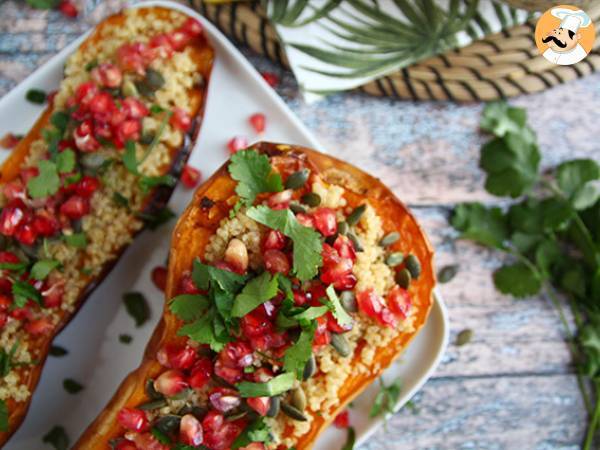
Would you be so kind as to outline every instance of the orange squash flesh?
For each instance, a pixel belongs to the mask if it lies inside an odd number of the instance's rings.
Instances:
[[[207,89],[214,58],[214,51],[204,36],[192,39],[188,45],[192,58],[196,63],[205,83],[190,88],[188,92],[192,107],[190,113],[192,125],[184,138],[184,143],[178,147],[169,147],[170,155],[169,162],[160,169],[162,174],[170,174],[178,178],[198,136],[206,102]],[[75,315],[79,307],[110,271],[126,248],[124,245],[103,268],[98,276],[88,277],[85,288],[76,300],[74,311],[59,310],[60,318],[52,333],[30,338],[28,342],[30,348],[40,349],[36,364],[21,375],[22,384],[26,385],[33,394],[36,388],[53,339]],[[50,105],[42,114],[31,129],[12,151],[9,157],[0,168],[0,186],[18,177],[22,166],[31,149],[31,144],[42,137],[42,130],[49,125],[54,110]],[[12,399],[6,401],[9,412],[8,430],[0,433],[0,448],[4,445],[18,428],[26,416],[31,400],[31,394],[25,402],[17,402]],[[143,213],[152,214],[164,208],[172,192],[174,187],[160,186],[151,191],[144,201]],[[124,12],[109,17],[99,24],[94,31],[80,46],[80,52],[102,39],[104,30],[108,27],[119,27],[125,20]],[[139,9],[141,17],[151,15],[158,18],[168,17],[172,10],[159,7],[151,7]]]
[[[350,206],[356,206],[367,200],[382,219],[384,232],[399,231],[402,238],[392,246],[392,250],[415,254],[421,262],[422,270],[420,277],[411,284],[410,291],[416,311],[413,332],[399,333],[387,347],[379,348],[370,375],[352,375],[338,392],[339,402],[331,413],[332,418],[357,396],[399,356],[426,321],[432,304],[432,292],[435,282],[432,260],[433,251],[425,235],[412,214],[379,180],[342,161],[307,148],[270,143],[258,143],[252,147],[271,156],[271,162],[274,167],[294,166],[300,161],[327,182],[343,186],[346,191],[344,196]],[[183,273],[191,268],[194,258],[203,257],[206,246],[222,219],[226,217],[237,199],[234,190],[237,183],[230,178],[226,163],[195,192],[193,199],[179,220],[172,236],[166,292],[166,299],[174,297]],[[87,450],[106,449],[110,440],[122,435],[124,431],[115,420],[119,411],[123,407],[134,407],[149,400],[144,390],[147,378],[153,378],[164,370],[156,360],[157,351],[166,343],[184,342],[176,333],[183,323],[166,309],[146,349],[141,365],[126,378],[108,405],[84,433],[74,448]],[[311,449],[317,437],[332,421],[324,419],[314,411],[307,411],[314,417],[309,432],[299,439],[295,447],[299,450]],[[350,365],[358,360],[356,355]]]

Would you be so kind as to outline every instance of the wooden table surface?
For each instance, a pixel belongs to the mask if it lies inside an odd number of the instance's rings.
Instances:
[[[440,286],[451,317],[451,343],[441,365],[433,377],[415,397],[416,411],[405,409],[390,419],[386,431],[382,428],[362,449],[537,449],[578,449],[585,429],[586,418],[558,318],[547,300],[541,296],[517,302],[495,291],[489,274],[501,263],[497,255],[466,242],[455,241],[455,234],[446,221],[456,202],[477,200],[492,204],[499,201],[486,194],[482,186],[482,173],[478,168],[479,147],[486,138],[477,132],[482,104],[413,103],[374,98],[354,92],[332,96],[312,106],[303,102],[293,77],[264,58],[244,51],[258,70],[273,70],[281,76],[279,94],[329,151],[379,177],[410,205],[421,221],[437,250],[436,265],[459,264],[461,268],[454,280]],[[545,167],[573,157],[600,157],[600,143],[597,132],[600,115],[600,73],[541,93],[515,99],[514,104],[527,108],[531,124],[537,132]],[[5,1],[0,4],[0,96],[7,92],[28,74],[89,27],[85,20],[70,21],[56,12],[36,11],[24,6],[24,2]],[[120,0],[95,5],[89,0],[87,21],[92,22]],[[474,330],[472,342],[460,348],[452,344],[456,333],[467,328]]]

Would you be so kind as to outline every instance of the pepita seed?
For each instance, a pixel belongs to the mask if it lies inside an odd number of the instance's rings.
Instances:
[[[336,351],[343,357],[348,357],[351,353],[350,346],[346,338],[341,334],[332,333],[331,338],[331,344]]]
[[[315,355],[311,355],[305,366],[303,373],[303,380],[307,380],[313,376],[316,372],[316,360],[314,356]]]
[[[390,232],[381,239],[379,243],[380,246],[385,247],[392,245],[400,239],[400,234],[397,232]]]
[[[139,95],[138,91],[134,83],[130,80],[125,80],[121,89],[122,92],[125,97],[133,96],[134,97],[138,97]]]
[[[146,383],[145,390],[146,393],[150,399],[155,400],[159,399],[163,399],[164,397],[161,393],[157,392],[154,387],[154,380],[152,379],[148,379]]]
[[[306,396],[302,388],[299,387],[291,391],[290,401],[292,406],[293,406],[300,411],[304,411],[306,407],[307,402],[306,401]]]
[[[91,170],[96,170],[100,168],[109,159],[105,155],[96,152],[94,153],[84,153],[80,158],[81,163],[84,168]]]
[[[311,192],[306,194],[301,197],[301,202],[309,206],[310,207],[316,207],[320,205],[321,203],[321,196],[315,193]]]
[[[249,413],[246,411],[237,411],[227,415],[226,413],[225,418],[230,421],[234,421],[242,418],[246,416]]]
[[[366,205],[364,204],[357,207],[350,213],[346,219],[346,222],[351,226],[353,226],[357,224],[360,220],[366,209]]]
[[[397,272],[395,279],[397,284],[404,289],[408,289],[409,286],[411,281],[411,277],[410,272],[406,269],[401,269],[401,270]]]
[[[174,431],[179,429],[181,420],[181,417],[174,415],[167,415],[162,417],[157,420],[154,426],[160,431],[166,434],[168,434]]]
[[[390,267],[395,267],[401,264],[404,259],[404,255],[400,252],[393,252],[388,255],[385,260],[385,264],[389,266]]]
[[[280,407],[281,407],[281,411],[289,417],[295,420],[300,421],[307,421],[308,419],[303,413],[293,406],[287,403],[282,401]]]
[[[342,235],[346,235],[347,234],[349,230],[349,226],[347,222],[345,221],[343,221],[338,223],[338,233]]]
[[[193,389],[187,388],[186,388],[169,398],[171,398],[175,400],[179,400],[187,398],[193,391]]]
[[[162,398],[163,399],[152,400],[141,405],[138,408],[142,410],[152,410],[161,408],[165,406],[167,406],[168,403],[167,403],[166,399]]]
[[[421,265],[419,260],[415,255],[411,254],[409,254],[406,259],[405,261],[406,267],[410,273],[410,274],[413,279],[417,279],[420,275],[421,271]]]
[[[458,334],[456,338],[456,345],[458,346],[462,346],[470,342],[472,338],[473,334],[473,330],[469,329],[465,329],[458,333]]]
[[[154,139],[155,135],[151,133],[145,133],[144,135],[143,133],[140,139],[140,143],[145,145],[149,145]]]
[[[353,312],[357,312],[358,310],[356,299],[355,295],[353,291],[348,290],[344,291],[340,294],[340,301],[343,307],[346,311],[351,313]]]
[[[302,213],[303,214],[307,213],[308,210],[302,205],[298,203],[291,203],[290,205],[290,209],[296,214]]]
[[[308,179],[310,172],[307,168],[299,170],[293,173],[286,179],[285,184],[285,189],[293,189],[295,190],[303,187]]]
[[[364,251],[364,249],[359,239],[353,232],[349,231],[347,234],[348,239],[349,238],[353,245],[356,252],[360,252]]]
[[[268,411],[267,412],[267,417],[276,417],[279,413],[280,409],[281,401],[280,397],[276,396],[271,398],[270,406]]]
[[[146,68],[145,83],[153,92],[159,89],[165,84],[164,78],[161,73],[151,68]]]
[[[458,265],[449,265],[441,268],[438,273],[437,276],[439,283],[446,283],[452,280],[457,273],[459,268]]]

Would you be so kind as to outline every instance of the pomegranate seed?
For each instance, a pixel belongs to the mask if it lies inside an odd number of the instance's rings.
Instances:
[[[0,263],[19,263],[20,261],[17,255],[12,252],[8,251],[0,251]]]
[[[345,258],[341,258],[337,263],[329,265],[325,265],[322,273],[320,278],[322,282],[327,285],[335,283],[341,280],[342,278],[351,273],[353,266],[352,260]]]
[[[302,306],[306,304],[308,300],[306,295],[304,292],[295,290],[293,293],[294,299],[294,303],[298,306]]]
[[[271,229],[267,233],[262,245],[263,251],[270,250],[281,250],[285,248],[286,244],[286,238],[280,231]]]
[[[126,97],[122,102],[122,110],[126,117],[132,119],[140,119],[149,115],[150,111],[141,101],[134,97]]]
[[[58,9],[63,15],[69,18],[76,18],[78,15],[78,11],[74,4],[68,0],[64,0],[59,4]]]
[[[13,148],[20,142],[21,138],[11,133],[6,133],[0,140],[0,147],[4,148],[5,149],[11,149]]]
[[[186,414],[181,418],[180,425],[180,440],[185,444],[195,446],[199,446],[203,441],[203,431],[201,423],[191,414]]]
[[[51,286],[42,292],[44,307],[49,308],[58,307],[62,302],[63,297],[64,293],[64,283],[56,283]]]
[[[132,442],[136,445],[136,449],[141,450],[170,450],[171,446],[160,443],[153,434],[149,433],[125,433],[125,438]]]
[[[138,450],[138,447],[132,442],[128,440],[123,439],[118,442],[114,448],[114,450]]]
[[[240,273],[245,273],[248,267],[248,252],[245,244],[240,240],[234,237],[229,243],[227,247],[224,255],[224,259],[226,263],[233,267],[234,271]]]
[[[123,78],[121,70],[115,65],[111,63],[103,63],[91,70],[91,78],[97,83],[102,86],[110,88],[116,88],[120,86]]]
[[[343,235],[338,235],[333,245],[335,249],[342,258],[348,258],[354,262],[356,259],[356,253],[353,245],[349,238]]]
[[[280,210],[288,208],[293,195],[293,190],[289,189],[273,194],[269,197],[267,202],[269,207],[275,210]]]
[[[333,285],[335,289],[340,290],[350,290],[354,288],[357,284],[357,280],[356,276],[352,273],[348,273],[343,276],[333,281]]]
[[[329,208],[322,207],[317,209],[312,213],[315,223],[316,228],[322,235],[326,237],[334,235],[337,231],[337,223],[335,211]]]
[[[241,380],[243,376],[243,373],[241,369],[226,366],[220,358],[215,362],[214,369],[214,374],[229,383],[234,384]]]
[[[165,344],[157,353],[157,359],[160,364],[166,367],[176,369],[182,370],[191,368],[196,360],[196,351],[192,348],[188,346],[182,346],[175,344]]]
[[[169,39],[166,34],[160,34],[155,36],[149,41],[149,45],[150,49],[152,49],[154,57],[165,58],[171,57],[174,52],[174,50]]]
[[[280,348],[288,343],[287,332],[266,332],[268,333],[252,338],[250,342],[253,349],[261,351],[266,351],[272,349]]]
[[[141,128],[141,124],[139,120],[135,119],[129,119],[120,123],[117,127],[115,139],[115,144],[119,147],[123,146],[126,141],[131,140],[135,141],[139,140],[140,136]]]
[[[145,68],[146,62],[143,55],[148,52],[145,44],[139,43],[124,43],[117,51],[117,63],[122,70],[127,71],[135,72],[141,75],[145,75]]]
[[[256,113],[252,115],[251,115],[249,119],[249,121],[251,125],[258,134],[262,134],[264,132],[266,124],[266,118],[264,114],[260,113]]]
[[[5,312],[0,312],[0,329],[1,329],[5,326],[7,321],[8,321],[8,314]]]
[[[7,311],[12,305],[12,300],[8,295],[0,294],[0,311]]]
[[[251,338],[261,336],[268,332],[273,331],[273,325],[264,312],[264,309],[257,308],[243,317],[240,321],[240,325],[244,336]]]
[[[331,336],[328,330],[327,325],[327,320],[324,316],[320,316],[322,317],[317,318],[317,328],[315,332],[313,343],[313,347],[316,348],[327,345],[331,342]]]
[[[239,450],[265,450],[266,448],[264,444],[260,442],[254,442],[244,447],[240,447]]]
[[[178,292],[181,294],[189,294],[193,295],[201,293],[200,291],[196,286],[193,280],[190,272],[185,272],[182,276],[179,283],[179,287]]]
[[[213,366],[212,362],[209,358],[205,357],[199,359],[193,367],[191,373],[189,380],[190,386],[195,389],[200,389],[204,387],[210,380],[213,372]]]
[[[389,308],[393,314],[402,319],[405,319],[408,315],[411,309],[412,301],[409,292],[405,289],[401,288],[400,286],[396,285],[389,293],[387,297],[387,303]]]
[[[229,367],[238,368],[244,368],[250,366],[254,361],[253,351],[248,344],[242,341],[235,342],[230,342],[226,344],[224,349],[219,354],[219,359],[223,361],[223,363]]]
[[[201,172],[197,169],[187,164],[183,169],[181,177],[181,181],[184,186],[189,189],[195,188],[198,184],[201,178]]]
[[[258,413],[261,416],[266,416],[267,413],[270,407],[271,402],[269,397],[255,397],[253,398],[247,398],[247,402],[248,406]]]
[[[229,150],[231,154],[233,154],[240,150],[244,149],[248,147],[248,142],[246,138],[241,136],[235,136],[229,141],[227,145]]]
[[[74,99],[75,103],[88,107],[92,98],[99,92],[97,85],[93,81],[89,81],[79,85],[75,92]]]
[[[174,396],[188,387],[188,384],[183,373],[180,370],[172,369],[164,372],[159,376],[158,376],[154,382],[154,389],[158,392],[168,397]]]
[[[46,316],[38,319],[30,321],[25,325],[25,329],[29,334],[36,335],[46,334],[50,332],[54,327]]]
[[[151,278],[154,284],[159,290],[164,292],[166,286],[167,274],[167,269],[163,266],[157,266],[152,270],[151,274]]]
[[[184,23],[181,27],[181,30],[190,36],[195,37],[201,35],[203,31],[203,27],[199,21],[195,19],[190,17]]]
[[[315,228],[315,222],[313,217],[307,214],[301,213],[300,213],[296,215],[296,217],[297,221],[302,225],[306,227],[313,228]]]
[[[13,236],[17,230],[18,226],[22,223],[25,217],[24,211],[20,208],[16,206],[6,206],[2,211],[0,215],[0,233],[1,233],[7,236]]]
[[[99,142],[92,136],[93,129],[93,125],[91,120],[85,120],[77,127],[74,133],[74,139],[76,147],[83,152],[92,152],[97,151],[100,146]]]
[[[373,289],[366,289],[368,290],[360,291],[357,295],[357,301],[359,309],[368,316],[376,320],[383,325],[393,327],[397,324],[397,320],[386,306],[381,298],[375,293]]]
[[[105,92],[100,92],[94,95],[90,101],[89,108],[92,113],[96,116],[103,118],[108,114],[115,108],[115,104],[113,98],[109,93]]]
[[[8,202],[15,200],[23,200],[27,197],[25,185],[24,185],[19,178],[15,180],[10,182],[4,185],[3,192],[5,197]]]
[[[342,429],[350,427],[349,426],[349,412],[348,410],[344,410],[344,411],[337,415],[334,420],[334,425],[338,428],[342,428]]]
[[[212,450],[222,450],[229,449],[238,436],[245,427],[245,421],[225,421],[223,415],[213,410],[212,410],[207,413],[202,422],[204,433],[204,445]]]
[[[273,372],[269,369],[265,367],[262,367],[255,370],[254,373],[250,374],[251,378],[254,382],[260,383],[264,383],[269,381],[270,380],[274,377]]]
[[[169,40],[173,49],[177,51],[183,49],[188,43],[191,38],[191,36],[185,32],[179,30],[175,30],[167,34]]]
[[[120,425],[126,429],[140,433],[147,430],[149,427],[149,422],[145,412],[139,409],[123,407],[119,412],[117,416],[117,419]]]
[[[58,221],[55,217],[50,215],[44,211],[41,211],[34,217],[32,225],[36,233],[41,236],[48,237],[52,236],[57,233],[60,229],[60,225]]]
[[[32,312],[29,308],[25,307],[21,307],[23,308],[14,308],[14,309],[10,311],[10,316],[18,320],[24,321],[25,320],[30,320],[32,317]]]
[[[39,175],[39,169],[36,167],[30,167],[25,169],[24,169],[20,172],[20,176],[22,181],[25,185],[27,184],[29,180]]]
[[[192,124],[192,119],[188,112],[187,112],[181,108],[175,107],[169,122],[174,128],[183,132],[187,132],[190,128]]]
[[[89,200],[85,198],[75,195],[73,195],[64,203],[60,207],[60,212],[69,218],[73,220],[79,219],[88,214],[90,209]]]
[[[225,413],[236,408],[241,404],[241,400],[236,391],[231,389],[220,387],[216,387],[218,388],[213,389],[209,395],[209,400],[212,406],[218,411],[222,413]]]
[[[94,133],[93,131],[94,136],[98,138],[98,137],[106,139],[111,139],[113,135],[113,131],[111,126],[109,123],[96,120],[94,124]]]
[[[78,182],[77,182],[74,188],[76,194],[82,197],[86,198],[90,198],[93,194],[100,186],[100,182],[97,178],[87,175],[86,175]]]
[[[288,258],[285,253],[279,250],[267,250],[263,256],[265,268],[272,274],[277,273],[281,273],[285,275],[289,274],[290,268],[290,264]]]
[[[279,78],[275,73],[264,71],[266,72],[261,72],[261,74],[263,78],[272,88],[276,88],[278,86],[279,82]]]
[[[343,326],[339,324],[331,312],[326,313],[327,322],[327,326],[328,330],[332,332],[337,334],[344,333],[350,331],[353,327],[352,323]]]
[[[25,223],[19,226],[14,235],[17,240],[23,244],[28,245],[32,245],[36,241],[37,237],[37,233],[32,225],[33,224]]]

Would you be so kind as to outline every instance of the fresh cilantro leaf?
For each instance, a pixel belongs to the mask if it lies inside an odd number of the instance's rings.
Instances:
[[[298,322],[307,321],[311,321],[316,319],[322,316],[328,312],[330,308],[327,306],[311,306],[306,309],[294,315],[293,314],[293,319]]]
[[[38,162],[39,174],[28,181],[27,186],[29,194],[32,198],[43,198],[55,194],[58,190],[60,186],[60,180],[55,163],[48,160],[42,160]]]
[[[25,306],[30,299],[41,305],[42,303],[42,297],[39,291],[29,283],[20,280],[16,280],[12,286],[12,293],[14,298],[14,302],[16,306],[20,308]]]
[[[293,240],[293,264],[294,272],[301,281],[306,281],[315,277],[322,264],[322,259],[321,255],[322,245],[319,234],[314,229],[301,225],[297,220],[294,214],[289,209],[281,210],[273,210],[263,205],[247,209],[246,215],[250,218],[264,225],[277,230],[278,230]]]
[[[138,217],[144,221],[147,228],[151,230],[156,230],[162,225],[166,223],[176,216],[174,212],[170,208],[165,207],[153,213],[137,213],[137,217]]]
[[[519,133],[526,129],[526,112],[524,109],[510,106],[505,102],[492,102],[487,104],[483,112],[480,124],[481,129],[489,132],[499,137],[505,136],[508,132]]]
[[[347,437],[345,442],[341,450],[353,450],[355,445],[356,438],[356,434],[354,428],[352,427],[348,427],[347,432]]]
[[[83,390],[84,386],[75,380],[70,378],[67,378],[63,380],[63,386],[65,390],[66,391],[71,394],[75,394]]]
[[[99,63],[97,59],[94,59],[90,61],[84,66],[85,71],[90,72],[99,65]]]
[[[234,301],[234,294],[230,292],[225,291],[217,286],[213,286],[210,293],[211,299],[217,311],[223,320],[227,321],[227,324],[231,324],[231,320],[232,318],[231,313]],[[215,323],[215,326],[219,325]]]
[[[58,261],[54,260],[39,260],[32,266],[31,271],[31,275],[34,279],[39,280],[44,280],[49,274],[53,270],[60,266],[62,264]]]
[[[397,379],[387,386],[381,377],[380,380],[380,390],[376,396],[368,417],[373,418],[383,414],[386,415],[393,414],[401,393],[401,381]]]
[[[183,294],[175,297],[171,300],[169,307],[170,311],[180,319],[186,322],[190,322],[197,319],[205,312],[209,305],[208,298],[202,295]]]
[[[214,323],[216,318],[216,312],[213,310],[209,310],[209,312],[195,321],[180,328],[177,333],[180,336],[186,336],[195,341],[200,343],[209,345],[213,351],[218,352],[222,350],[226,342],[215,331]]]
[[[266,382],[259,383],[244,381],[236,384],[236,388],[239,390],[240,396],[244,398],[268,396],[269,397],[282,394],[293,388],[295,383],[296,378],[294,373],[288,373],[284,373],[273,378]]]
[[[504,243],[508,236],[508,230],[506,217],[498,207],[488,208],[479,203],[465,203],[457,206],[451,219],[451,223],[454,228],[461,232],[461,238],[470,239],[484,245],[501,249],[506,245]]]
[[[8,421],[9,417],[9,413],[7,405],[5,401],[6,400],[0,400],[0,432],[7,432],[9,428],[9,423]]]
[[[14,366],[13,359],[19,344],[18,341],[13,344],[12,348],[8,352],[4,349],[0,349],[0,378],[2,378],[9,374],[13,366]]]
[[[53,446],[55,450],[68,450],[70,442],[65,430],[62,426],[54,426],[50,431],[43,436],[42,441]]]
[[[227,292],[236,293],[243,287],[246,282],[247,277],[227,270],[220,269],[216,267],[204,264],[200,260],[196,259],[193,264],[192,278],[197,287],[202,290],[206,290],[214,284],[218,286],[223,290]]]
[[[561,231],[566,229],[573,216],[573,211],[565,200],[553,197],[544,199],[540,204],[543,229],[550,231]]]
[[[334,285],[329,285],[326,290],[327,295],[331,303],[331,310],[333,315],[337,321],[339,325],[343,326],[353,324],[353,319],[342,306],[333,286]]]
[[[37,89],[29,89],[26,93],[26,99],[32,103],[39,104],[43,104],[46,100],[47,95],[43,90]],[[32,0],[27,0],[30,1]]]
[[[113,201],[116,205],[124,208],[129,209],[129,202],[128,198],[124,196],[119,192],[114,192],[112,197]]]
[[[133,338],[131,335],[127,334],[120,334],[119,337],[119,342],[125,344],[129,344],[132,342]]]
[[[494,273],[494,282],[497,289],[504,294],[509,294],[519,298],[537,294],[541,290],[542,281],[537,273],[528,265],[521,262],[510,265],[503,266]]]
[[[547,278],[551,276],[553,266],[562,259],[562,252],[560,247],[555,240],[544,240],[539,244],[535,250],[535,259],[536,265],[542,274]]]
[[[267,155],[261,154],[258,151],[251,149],[236,152],[231,158],[231,161],[228,167],[231,177],[238,182],[236,188],[236,192],[240,198],[239,205],[252,206],[258,194],[265,192],[278,192],[282,190],[283,186],[281,177],[278,173],[274,172]],[[236,211],[238,207],[236,204]]]
[[[312,344],[316,328],[316,322],[312,321],[308,327],[303,328],[296,342],[285,351],[284,360],[284,372],[295,373],[298,379],[302,379],[302,373],[306,365],[312,354]]]
[[[63,238],[68,245],[77,248],[85,248],[87,244],[87,239],[86,235],[82,232],[80,233],[75,233],[68,235],[63,235]]]
[[[584,297],[586,289],[586,276],[584,271],[582,267],[578,265],[574,265],[563,273],[560,279],[560,285],[565,291],[570,292],[580,297]]]
[[[171,175],[167,174],[162,176],[141,176],[139,180],[139,184],[142,190],[142,192],[147,193],[153,188],[162,185],[172,187],[177,183],[177,179]]]
[[[266,271],[248,282],[236,297],[231,312],[231,316],[241,318],[265,302],[273,298],[277,294],[279,284],[277,275],[273,276]]]
[[[74,170],[75,166],[76,159],[74,151],[70,149],[66,149],[59,153],[56,157],[56,166],[59,173],[68,173]]]
[[[585,352],[586,359],[582,365],[584,371],[588,376],[593,377],[600,371],[600,328],[594,324],[589,323],[582,327],[578,337],[580,343]]]
[[[597,179],[593,181],[589,181],[583,185],[575,191],[572,197],[572,203],[573,207],[577,210],[583,210],[592,207],[600,198],[600,183]]]
[[[567,197],[571,197],[578,190],[584,186],[587,182],[600,179],[600,165],[595,161],[591,159],[577,159],[565,162],[559,165],[556,170],[556,176],[557,182],[561,190],[565,193]]]
[[[56,357],[60,357],[64,356],[68,354],[68,352],[64,347],[57,345],[53,345],[50,347],[49,354],[52,356]]]
[[[125,144],[125,150],[123,154],[122,161],[124,165],[131,174],[139,175],[138,163],[137,159],[135,142],[131,141],[127,141]]]
[[[155,104],[152,104],[150,108],[150,112],[153,114],[158,114],[165,111],[165,109],[159,105]]]
[[[263,418],[258,418],[244,429],[231,446],[232,450],[236,450],[242,447],[246,447],[255,442],[259,442],[268,443],[272,441],[270,429],[266,423],[265,423]]]
[[[58,129],[61,134],[64,134],[68,124],[69,120],[69,116],[66,112],[62,111],[57,112],[53,113],[49,121]]]
[[[125,304],[128,313],[135,321],[136,327],[139,327],[145,323],[149,319],[150,315],[150,309],[147,301],[145,297],[142,293],[138,292],[130,292],[123,294],[123,300]]]
[[[2,262],[4,263],[0,263],[0,270],[6,270],[11,271],[18,272],[22,271],[27,268],[28,264],[25,262],[14,263]]]

